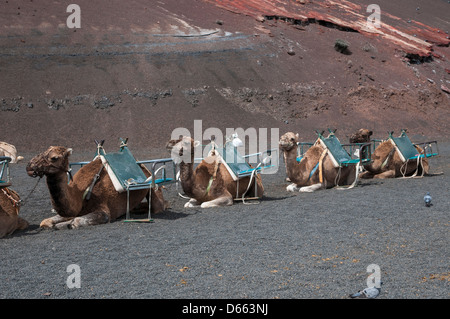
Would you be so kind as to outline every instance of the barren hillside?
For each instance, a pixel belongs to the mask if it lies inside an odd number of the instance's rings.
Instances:
[[[371,1],[257,1],[251,0],[229,1],[208,0],[186,1],[113,0],[108,2],[79,0],[81,28],[68,28],[66,21],[69,15],[66,1],[3,1],[0,12],[0,72],[2,76],[0,88],[0,139],[15,144],[20,152],[35,152],[56,144],[69,146],[79,150],[94,149],[93,139],[105,139],[109,150],[115,148],[119,137],[128,137],[133,149],[147,150],[164,146],[174,128],[185,127],[192,131],[194,120],[202,120],[203,129],[210,127],[225,128],[279,128],[281,134],[288,130],[299,132],[303,140],[315,138],[314,130],[338,129],[340,139],[345,139],[352,131],[361,127],[372,129],[376,136],[383,137],[389,132],[406,128],[415,137],[447,138],[450,132],[449,120],[450,52],[448,39],[450,4],[444,0],[422,1],[378,1],[381,11],[381,27],[376,32],[367,28],[368,6]],[[334,47],[338,39],[349,44],[346,52],[338,52]]]

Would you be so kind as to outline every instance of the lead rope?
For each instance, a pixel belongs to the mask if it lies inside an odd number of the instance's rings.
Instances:
[[[250,177],[250,179],[246,190],[243,194],[242,196],[242,200],[243,204],[249,205],[252,204],[257,204],[260,202],[254,203],[246,203],[245,200],[245,196],[250,188],[251,187],[254,176],[256,174],[257,170],[261,165],[263,163],[259,163],[255,169],[253,171]],[[255,185],[255,193],[257,190],[257,185]]]
[[[35,190],[37,187],[39,183],[42,178],[43,177],[39,177],[39,178],[34,186],[25,198],[26,199],[23,199],[19,200],[19,204],[20,206],[24,206],[31,195]]]

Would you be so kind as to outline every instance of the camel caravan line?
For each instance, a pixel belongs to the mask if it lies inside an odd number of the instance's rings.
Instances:
[[[286,179],[291,183],[287,186],[286,191],[311,192],[326,188],[349,189],[355,187],[360,179],[377,178],[411,178],[429,175],[429,158],[439,155],[437,140],[416,144],[410,141],[404,129],[398,138],[391,132],[386,140],[371,139],[372,131],[360,129],[350,137],[348,144],[342,144],[331,129],[327,137],[322,130],[314,142],[300,142],[299,134],[288,132],[281,136],[278,148],[242,156],[237,148],[243,144],[236,135],[228,138],[222,146],[213,139],[206,146],[186,135],[167,141],[166,148],[171,157],[160,159],[137,161],[128,147],[128,140],[120,139],[119,151],[110,153],[106,152],[102,141],[95,141],[97,150],[93,160],[82,162],[70,162],[71,148],[53,145],[30,160],[26,167],[28,176],[40,179],[45,176],[54,215],[40,222],[40,228],[62,229],[109,223],[125,215],[125,222],[153,222],[152,215],[169,209],[169,204],[164,198],[165,184],[175,183],[178,194],[188,200],[184,207],[199,207],[204,208],[233,205],[236,200],[246,204],[258,204],[265,194],[262,175],[276,172],[279,165],[279,149],[283,154],[286,170]],[[9,165],[23,159],[11,144],[0,142],[0,238],[10,235],[17,230],[25,230],[29,223],[19,216],[21,198],[11,187]],[[203,158],[194,158],[194,149],[204,146]],[[147,214],[145,218],[135,218],[131,215],[143,212]],[[251,166],[249,158],[256,158],[255,164]],[[73,175],[73,167],[79,167]]]

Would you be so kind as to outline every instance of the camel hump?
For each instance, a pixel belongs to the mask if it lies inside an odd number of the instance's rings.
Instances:
[[[16,163],[24,159],[22,156],[17,156],[17,151],[15,146],[11,144],[5,142],[1,142],[0,140],[0,156],[6,156],[11,158],[10,164],[11,163]]]

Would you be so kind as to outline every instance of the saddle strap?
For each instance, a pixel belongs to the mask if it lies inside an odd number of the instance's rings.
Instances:
[[[20,205],[20,199],[19,201],[14,198],[11,194],[12,194],[12,191],[7,188],[1,188],[2,191],[11,202],[16,211],[16,214],[18,214]]]
[[[319,160],[319,182],[322,183],[323,183],[323,160],[325,156],[327,153],[328,149],[326,148],[325,148],[322,153]]]

